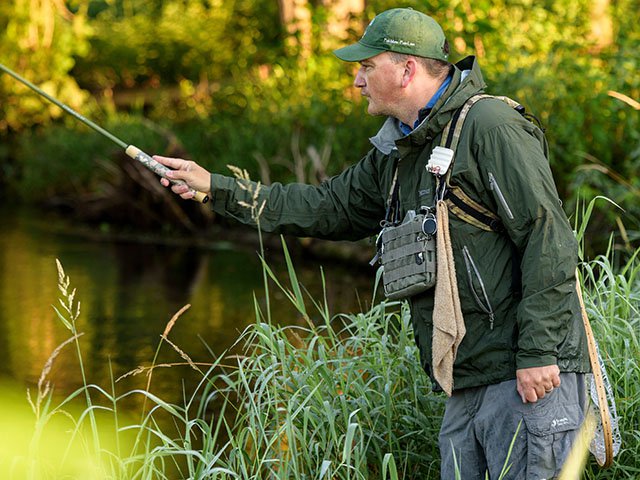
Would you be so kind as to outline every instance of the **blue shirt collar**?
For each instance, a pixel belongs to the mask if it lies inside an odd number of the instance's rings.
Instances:
[[[399,122],[400,128],[403,133],[407,135],[413,131],[426,117],[435,104],[445,91],[450,84],[452,80],[453,76],[449,75],[444,81],[422,110],[420,114],[412,127],[402,122]]]

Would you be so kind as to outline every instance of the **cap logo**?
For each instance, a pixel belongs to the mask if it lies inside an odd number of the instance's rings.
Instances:
[[[417,45],[413,42],[411,42],[403,40],[396,40],[386,37],[383,40],[384,43],[388,44],[404,46],[413,47]]]

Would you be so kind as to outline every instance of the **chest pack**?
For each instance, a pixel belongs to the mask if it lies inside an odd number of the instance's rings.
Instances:
[[[387,205],[387,212],[376,242],[377,254],[371,262],[371,266],[380,261],[384,294],[388,299],[398,299],[407,298],[427,290],[435,286],[437,276],[436,243],[437,224],[434,206],[420,206],[418,210],[409,210],[401,221],[397,217],[399,206],[399,193],[398,170],[397,164]],[[499,233],[504,232],[504,226],[500,218],[490,210],[472,199],[458,186],[449,184],[456,150],[465,120],[472,106],[480,100],[487,98],[495,98],[503,101],[530,120],[536,117],[528,116],[521,105],[507,97],[479,94],[469,98],[462,107],[455,112],[443,131],[441,144],[433,149],[425,169],[436,176],[436,195],[434,200],[444,200],[450,212],[462,220],[483,230]]]

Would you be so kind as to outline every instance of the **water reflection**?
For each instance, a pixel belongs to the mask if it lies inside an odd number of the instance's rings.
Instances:
[[[70,335],[56,316],[52,306],[58,303],[56,257],[61,261],[81,303],[81,313],[76,329],[86,334],[80,339],[89,381],[108,387],[111,373],[117,377],[139,366],[151,364],[162,333],[173,314],[188,302],[193,306],[178,320],[169,337],[196,361],[211,361],[211,351],[219,354],[236,340],[240,331],[255,319],[253,297],[263,299],[263,278],[258,258],[252,250],[242,251],[219,246],[209,249],[128,243],[92,242],[77,236],[53,232],[51,221],[25,212],[11,212],[0,209],[3,221],[0,225],[0,346],[5,360],[0,366],[0,375],[29,384],[35,383],[50,353]],[[332,267],[325,271],[328,287],[328,300],[333,312],[358,310],[358,297],[368,299],[372,280],[365,275],[352,273],[346,268]],[[81,383],[73,346],[56,359],[52,375],[57,389],[68,392]],[[183,379],[188,377],[188,368],[163,369],[153,379],[154,392],[170,400],[180,400]],[[317,299],[322,291],[318,264],[298,259],[296,263],[301,281]],[[274,321],[283,324],[299,322],[299,316],[277,293],[271,305]],[[157,362],[182,362],[179,354],[164,346]],[[142,387],[148,381],[144,376],[126,378],[126,388]],[[286,271],[278,255],[268,260],[275,270]]]

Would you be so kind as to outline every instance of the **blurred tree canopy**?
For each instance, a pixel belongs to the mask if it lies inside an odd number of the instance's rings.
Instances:
[[[351,85],[354,65],[341,63],[330,52],[335,48],[358,38],[374,13],[397,6],[409,6],[433,15],[442,25],[452,45],[452,62],[476,54],[492,94],[513,96],[544,122],[552,151],[552,165],[563,197],[574,199],[580,187],[587,197],[602,193],[627,206],[636,227],[640,213],[638,198],[640,155],[639,112],[637,102],[640,97],[640,31],[636,28],[639,0],[473,0],[367,0],[67,0],[4,0],[0,5],[0,60],[66,103],[99,120],[117,124],[119,118],[140,115],[177,133],[190,155],[217,170],[230,162],[278,179],[315,179],[313,174],[338,172],[368,150],[367,137],[374,133],[381,120],[365,116],[358,93]],[[17,179],[30,157],[41,155],[47,147],[46,132],[37,146],[21,147],[15,139],[35,126],[40,130],[57,122],[63,114],[5,75],[0,76],[0,134],[18,146],[9,155]]]
[[[52,95],[76,108],[81,108],[89,96],[86,92],[79,88],[74,78],[69,75],[76,58],[87,54],[90,47],[88,40],[90,33],[90,28],[87,24],[85,15],[73,13],[64,2],[53,0],[43,0],[35,3],[25,0],[11,0],[0,3],[0,31],[5,32],[0,39],[0,62],[17,71]],[[33,95],[28,94],[29,90],[3,74],[0,78],[0,95],[2,99],[0,106],[0,132],[8,129],[19,130],[29,125],[45,123],[62,115],[61,111],[56,107],[48,105],[43,106],[42,101]]]

